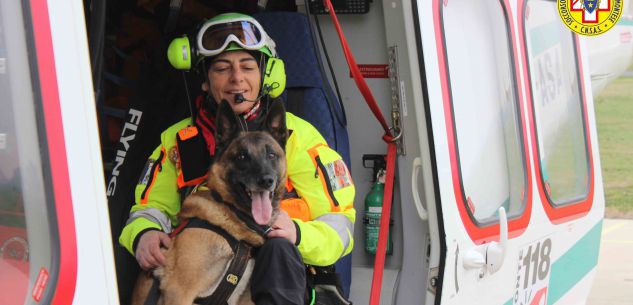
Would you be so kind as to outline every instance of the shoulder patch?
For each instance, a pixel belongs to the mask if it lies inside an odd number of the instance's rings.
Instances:
[[[178,170],[180,167],[180,161],[178,149],[175,145],[174,147],[171,148],[168,153],[168,158],[176,167]]]
[[[141,173],[143,173],[142,174],[138,182],[139,185],[147,185],[148,181],[149,181],[153,166],[155,164],[156,160],[152,159],[148,159]]]
[[[327,176],[330,182],[333,191],[335,191],[346,187],[352,184],[351,176],[347,167],[343,160],[336,160],[332,162],[325,164],[325,168],[327,172]]]

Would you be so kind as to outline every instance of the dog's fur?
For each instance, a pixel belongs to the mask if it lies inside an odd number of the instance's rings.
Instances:
[[[247,227],[227,205],[231,205],[252,217],[257,214],[253,219],[260,224],[273,225],[279,210],[279,203],[285,189],[286,165],[284,149],[288,134],[285,122],[285,111],[282,103],[275,103],[271,108],[264,122],[263,131],[251,132],[243,132],[238,121],[229,104],[223,101],[219,107],[216,122],[216,149],[215,161],[211,167],[207,184],[210,190],[218,192],[225,203],[216,201],[209,191],[199,191],[185,198],[179,215],[180,219],[195,217],[205,220],[222,228],[236,239],[244,241],[256,248],[264,244],[264,237]],[[192,304],[195,298],[209,295],[214,291],[234,254],[232,249],[223,237],[211,230],[198,228],[187,228],[175,237],[171,247],[165,251],[166,259],[166,266],[157,268],[152,274],[160,280],[161,295],[158,304],[174,305],[179,304]],[[245,272],[230,298],[228,304],[252,304],[248,282],[254,266],[254,260],[250,259]],[[153,280],[149,272],[143,272],[137,282],[133,296],[132,304],[141,305],[145,302]],[[271,207],[261,208],[263,201],[265,206],[269,201],[262,198],[269,195]],[[251,206],[256,202],[261,207],[257,209]]]

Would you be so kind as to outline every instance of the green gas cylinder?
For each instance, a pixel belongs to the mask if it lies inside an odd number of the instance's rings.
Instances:
[[[379,233],[383,202],[385,177],[384,176],[384,170],[381,170],[378,174],[376,183],[372,186],[371,190],[367,195],[365,199],[364,221],[365,237],[365,249],[368,254],[376,254]],[[386,254],[391,255],[392,253],[392,243],[391,232],[389,229]]]

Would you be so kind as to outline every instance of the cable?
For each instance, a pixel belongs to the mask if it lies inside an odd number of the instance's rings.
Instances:
[[[195,122],[196,118],[196,116],[194,116],[194,112],[193,110],[191,98],[188,86],[188,83],[186,78],[185,71],[182,71],[181,74],[183,78],[183,81],[187,98],[187,102],[189,107],[191,117],[194,122]]]
[[[323,38],[323,34],[316,14],[314,14],[314,18],[317,30],[319,35],[319,39],[327,62],[329,71],[333,81],[339,104],[343,116],[342,120],[337,113],[337,120],[342,127],[347,127],[347,121],[346,112],[340,92],[337,79],[335,75],[329,55],[326,46],[325,42]],[[312,24],[313,23],[309,23],[313,41],[314,46],[316,51],[318,51],[318,45]],[[325,76],[325,72],[323,69],[323,65],[321,59],[319,55],[317,55],[317,60],[321,69],[321,71]],[[308,0],[305,0],[306,10],[308,15],[311,15]]]

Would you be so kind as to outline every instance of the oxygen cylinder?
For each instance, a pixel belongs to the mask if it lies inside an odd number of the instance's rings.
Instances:
[[[381,169],[378,173],[376,183],[372,186],[371,190],[367,195],[365,199],[364,219],[365,241],[365,249],[368,254],[376,254],[380,225],[384,193],[385,175],[385,171]],[[386,255],[392,254],[392,243],[391,232],[389,229]]]

